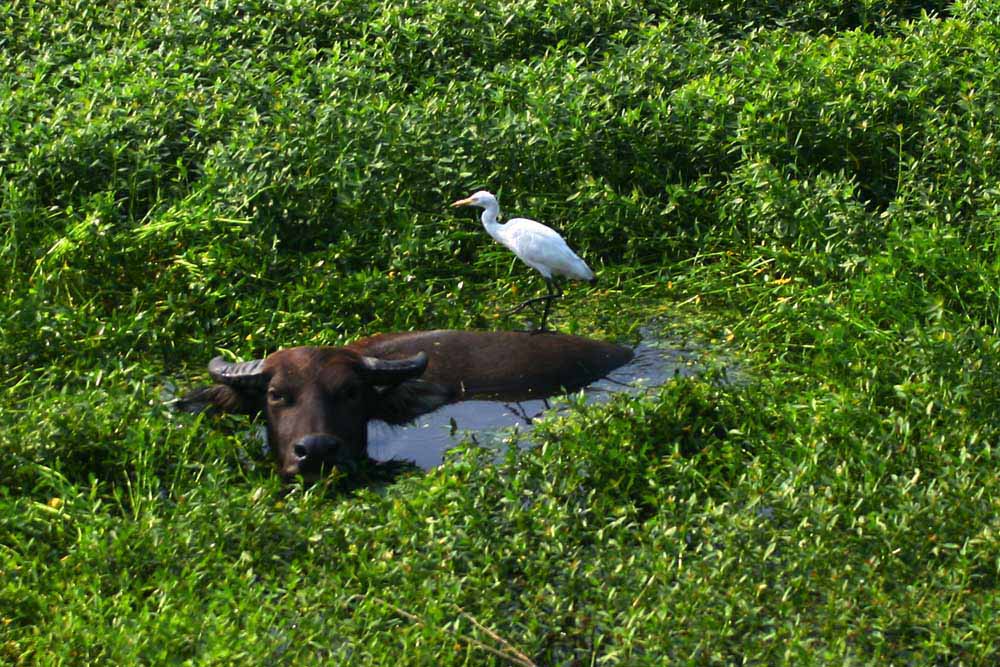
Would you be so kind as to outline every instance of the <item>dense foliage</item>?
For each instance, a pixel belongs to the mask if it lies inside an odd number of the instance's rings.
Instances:
[[[83,3],[13,0],[0,9],[0,662],[14,664],[698,664],[996,664],[1000,642],[1000,467],[993,455],[1000,430],[1000,8],[993,1],[621,2],[282,0]],[[204,376],[204,361],[223,348],[245,358],[295,344],[334,344],[384,329],[519,326],[496,315],[539,282],[447,203],[482,186],[498,191],[504,208],[557,226],[602,275],[598,288],[574,287],[553,320],[561,329],[636,342],[637,327],[662,312],[670,334],[723,343],[742,368],[736,383],[719,371],[542,422],[533,449],[513,448],[501,462],[470,443],[429,474],[405,475],[388,486],[355,481],[284,490],[249,441],[242,421],[172,415],[162,400]]]

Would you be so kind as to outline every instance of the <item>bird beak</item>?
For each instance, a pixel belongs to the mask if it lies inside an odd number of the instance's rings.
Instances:
[[[472,203],[471,198],[467,198],[465,199],[458,200],[449,205],[452,208],[471,205]]]

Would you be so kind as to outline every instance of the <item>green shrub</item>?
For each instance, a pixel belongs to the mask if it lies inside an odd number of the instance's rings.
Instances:
[[[339,663],[511,664],[516,649],[538,664],[995,664],[997,656],[998,338],[998,23],[993,2],[403,3],[222,0],[208,3],[7,2],[0,12],[0,660],[13,664]],[[307,489],[278,482],[248,419],[175,416],[162,403],[205,379],[205,362],[222,351],[249,359],[292,344],[337,344],[385,329],[520,327],[500,314],[541,285],[536,276],[447,203],[485,186],[500,194],[504,214],[532,216],[557,228],[601,275],[598,287],[571,286],[552,319],[562,331],[683,347],[704,367],[730,369],[671,381],[654,392],[586,406],[572,400],[537,425],[529,443],[499,435],[506,452],[465,443],[427,474],[370,465]]]

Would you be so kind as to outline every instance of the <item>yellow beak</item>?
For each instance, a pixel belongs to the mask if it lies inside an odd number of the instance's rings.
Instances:
[[[454,207],[467,206],[472,204],[471,198],[464,199],[458,200],[449,205],[454,208]]]

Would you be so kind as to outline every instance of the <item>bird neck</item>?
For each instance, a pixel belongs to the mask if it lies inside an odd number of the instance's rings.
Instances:
[[[499,208],[498,204],[494,202],[485,207],[481,216],[481,220],[486,230],[492,237],[497,238],[502,226],[497,220],[499,213]]]

